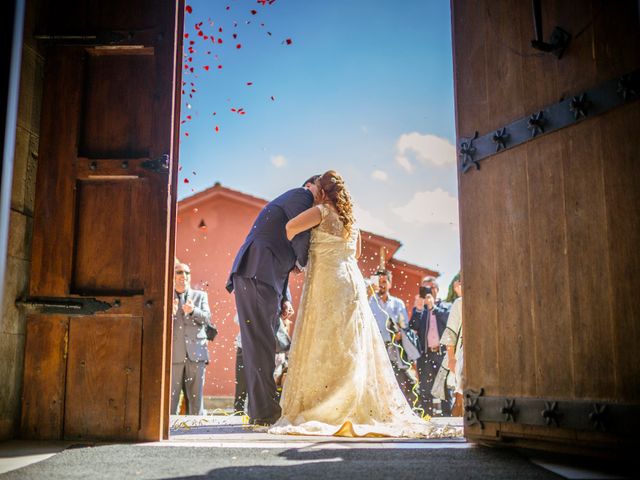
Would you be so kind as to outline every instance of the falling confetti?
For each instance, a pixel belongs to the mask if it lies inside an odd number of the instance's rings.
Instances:
[[[187,13],[191,14],[193,10],[191,6],[190,5],[186,5],[185,9],[187,12]]]

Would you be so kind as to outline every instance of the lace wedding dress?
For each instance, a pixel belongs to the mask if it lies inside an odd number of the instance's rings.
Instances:
[[[356,259],[357,230],[347,238],[342,235],[343,227],[336,212],[324,205],[318,205],[322,215],[322,221],[311,233],[308,267],[289,358],[289,369],[282,395],[282,417],[269,429],[269,433],[278,434],[358,436],[419,437],[433,438],[460,435],[460,429],[440,426],[422,419],[413,413],[397,383],[378,327],[368,304],[365,284]]]

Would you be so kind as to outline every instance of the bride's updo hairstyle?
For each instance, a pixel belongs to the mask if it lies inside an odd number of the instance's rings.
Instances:
[[[326,197],[333,203],[337,210],[340,219],[344,227],[344,236],[348,237],[351,233],[355,220],[353,214],[353,205],[350,195],[345,186],[344,181],[340,174],[333,170],[329,170],[319,177],[318,182]]]

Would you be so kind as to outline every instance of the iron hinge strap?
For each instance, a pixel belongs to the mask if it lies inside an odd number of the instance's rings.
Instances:
[[[47,314],[82,315],[92,315],[98,312],[105,311],[113,307],[110,303],[87,297],[28,297],[25,299],[19,299],[15,305],[38,313]]]
[[[566,400],[543,398],[509,397],[497,396],[484,396],[484,388],[479,391],[465,390],[464,394],[465,404],[465,415],[464,420],[466,426],[479,425],[484,429],[484,422],[509,423],[544,426],[551,428],[558,428],[580,430],[601,431],[625,435],[634,435],[640,427],[640,405],[583,400]]]
[[[522,144],[536,137],[550,133],[583,120],[606,112],[640,97],[640,69],[619,78],[610,80],[602,84],[556,103],[543,108],[505,126],[500,126],[495,130],[480,136],[477,130],[472,136],[459,138],[458,147],[458,155],[460,159],[460,168],[464,174],[473,167],[480,169],[480,161]]]

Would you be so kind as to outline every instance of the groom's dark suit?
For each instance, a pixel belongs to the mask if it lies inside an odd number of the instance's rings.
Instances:
[[[234,261],[227,284],[228,292],[235,292],[236,304],[239,320],[248,395],[248,413],[251,419],[268,421],[278,419],[281,410],[276,398],[276,387],[273,375],[275,364],[275,336],[282,300],[286,295],[289,273],[297,264],[301,267],[306,266],[308,255],[309,231],[299,234],[291,242],[287,239],[285,226],[288,221],[313,205],[313,194],[305,188],[297,188],[283,194],[265,206],[258,216]]]

